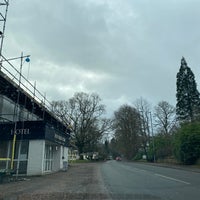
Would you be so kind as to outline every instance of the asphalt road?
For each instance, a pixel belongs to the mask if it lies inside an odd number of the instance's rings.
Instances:
[[[200,174],[188,170],[192,168],[185,170],[181,170],[154,166],[129,162],[113,161],[77,164],[72,164],[69,168],[67,172],[59,172],[42,176],[31,177],[27,177],[23,180],[19,181],[15,181],[8,183],[0,184],[0,200],[60,200],[84,200],[118,200],[116,199],[125,200],[157,200],[161,199],[166,200],[166,199],[175,200],[200,200]]]
[[[135,163],[115,161],[114,160],[104,163],[101,167],[101,172],[104,183],[112,199],[122,199],[157,200],[200,200],[200,173],[184,170],[169,168],[155,166]]]

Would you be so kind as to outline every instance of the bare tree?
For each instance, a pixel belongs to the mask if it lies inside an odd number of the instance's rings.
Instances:
[[[143,150],[145,155],[148,157],[148,147],[150,143],[152,133],[151,132],[152,128],[151,114],[151,107],[148,101],[144,99],[141,96],[141,98],[136,100],[135,105],[137,109],[137,110],[140,114],[140,125],[141,123],[140,137],[142,145]]]
[[[155,122],[158,129],[158,132],[162,134],[170,134],[175,127],[176,125],[176,111],[175,107],[171,105],[167,102],[166,101],[162,101],[158,103],[158,104],[155,108],[155,112],[154,114],[155,118]]]
[[[140,126],[139,119],[140,121],[139,114],[136,109],[128,105],[124,105],[120,107],[119,110],[114,113],[115,117],[114,118],[115,138],[115,141],[117,141],[119,150],[127,157],[125,158],[131,159],[135,156],[138,150],[140,145],[139,143],[139,139],[138,135],[140,128]]]
[[[58,114],[61,119],[65,122],[65,121],[71,124],[72,129],[74,134],[74,140],[75,144],[78,148],[80,154],[84,152],[94,151],[96,147],[98,142],[102,137],[105,132],[110,128],[110,121],[106,119],[102,119],[101,117],[105,112],[105,106],[101,102],[100,97],[96,94],[89,94],[81,92],[79,93],[75,93],[75,95],[67,101],[63,101],[53,102],[53,111],[59,111]]]

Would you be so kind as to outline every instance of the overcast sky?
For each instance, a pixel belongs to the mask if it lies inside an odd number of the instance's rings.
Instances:
[[[184,56],[189,66],[195,74],[198,87],[200,83],[200,11],[199,13],[200,4],[199,0],[79,0],[10,0],[7,19],[3,53],[7,58],[12,57],[20,56],[22,51],[26,54],[30,54],[31,56],[29,79],[36,82],[39,90],[46,95],[49,100],[68,100],[76,92],[98,93],[106,105],[109,113],[117,109],[123,104],[131,104],[137,99],[141,97],[147,100],[154,106],[160,101],[164,100],[175,106],[176,102],[176,75],[180,66],[181,57]],[[23,69],[25,75],[28,67],[24,64]]]

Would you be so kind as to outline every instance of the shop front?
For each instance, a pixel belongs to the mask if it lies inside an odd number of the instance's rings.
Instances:
[[[66,168],[66,164],[68,161],[68,154],[69,136],[70,136],[69,132],[62,127],[58,127],[44,121],[24,121],[26,122],[8,123],[4,123],[0,124],[0,158],[5,158],[5,162],[0,162],[0,168],[13,168],[13,169],[17,175],[23,174],[24,175],[40,175],[55,172]]]

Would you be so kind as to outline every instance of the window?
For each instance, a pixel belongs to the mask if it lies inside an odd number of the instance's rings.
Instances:
[[[16,141],[15,149],[14,162],[14,168],[16,171],[16,173],[21,174],[26,174],[27,172],[28,155],[29,143],[29,141],[27,140],[19,140],[21,141]]]
[[[44,163],[44,170],[45,172],[52,171],[53,154],[53,149],[52,145],[46,144],[45,147]]]

